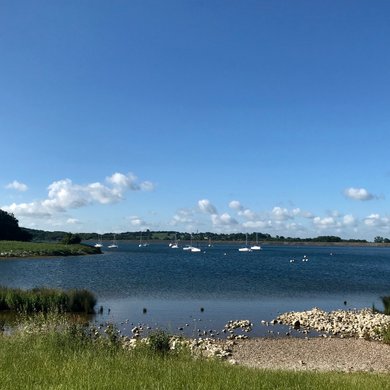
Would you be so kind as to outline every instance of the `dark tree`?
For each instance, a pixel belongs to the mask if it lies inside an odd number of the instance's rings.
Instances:
[[[68,245],[76,244],[80,244],[81,240],[81,238],[79,235],[70,233],[66,233],[61,242],[64,244],[70,244]]]
[[[9,213],[0,209],[0,240],[9,240],[13,241],[17,240],[22,241],[31,241],[31,236],[28,232],[23,229],[19,227],[18,221],[11,212]]]

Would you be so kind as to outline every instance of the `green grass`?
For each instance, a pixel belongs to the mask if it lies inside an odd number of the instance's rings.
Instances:
[[[62,256],[96,254],[101,254],[101,249],[81,244],[69,245],[53,243],[38,243],[15,241],[0,241],[0,257],[23,257],[46,256]]]
[[[96,298],[92,293],[87,290],[64,290],[44,288],[37,288],[30,290],[26,290],[4,287],[0,287],[0,310],[8,310],[21,313],[44,312],[71,312],[94,313],[94,307],[96,303]]]
[[[124,350],[107,338],[92,338],[79,326],[62,324],[53,327],[49,319],[44,328],[42,323],[23,327],[24,331],[16,332],[10,336],[0,334],[0,386],[2,390],[13,389],[195,389],[324,389],[389,389],[390,375],[362,373],[316,373],[269,371],[250,369],[231,365],[215,360],[194,359],[185,351],[173,354],[154,353],[146,347],[131,351]]]

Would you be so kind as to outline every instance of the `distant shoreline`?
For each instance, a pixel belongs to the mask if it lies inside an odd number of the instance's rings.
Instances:
[[[359,242],[320,242],[316,241],[312,242],[302,241],[267,241],[261,242],[260,240],[259,245],[263,247],[274,246],[319,246],[356,247],[390,247],[390,243]],[[221,245],[225,244],[232,245],[242,245],[245,243],[242,241],[213,241],[212,245],[216,244]],[[170,242],[169,240],[148,240],[148,244],[165,244],[168,246]],[[140,240],[117,240],[118,243],[125,242],[134,244],[138,244]],[[197,245],[201,246],[208,245],[208,241],[204,240],[204,242],[202,241],[197,242]],[[185,245],[190,244],[190,240],[180,240],[179,244]],[[92,240],[87,240],[83,242],[89,245],[96,242]],[[104,240],[103,242],[112,242],[109,240]]]

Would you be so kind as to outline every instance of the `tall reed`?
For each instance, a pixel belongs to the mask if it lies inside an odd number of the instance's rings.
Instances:
[[[390,296],[385,296],[381,298],[382,300],[382,302],[384,306],[384,314],[389,315],[390,315]]]
[[[93,293],[84,289],[80,290],[76,289],[67,291],[55,289],[43,288],[35,288],[31,290],[26,290],[3,287],[0,286],[0,310],[8,310],[26,313],[39,312],[71,312],[94,313],[94,307],[96,303],[96,298]]]

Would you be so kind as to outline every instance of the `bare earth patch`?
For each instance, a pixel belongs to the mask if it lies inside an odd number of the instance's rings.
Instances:
[[[336,338],[280,338],[276,339],[258,338],[256,339],[241,340],[234,344],[232,358],[237,364],[252,367],[266,369],[326,371],[335,371],[354,372],[358,371],[375,372],[385,372],[390,373],[390,346],[379,342],[350,338],[346,339]]]

